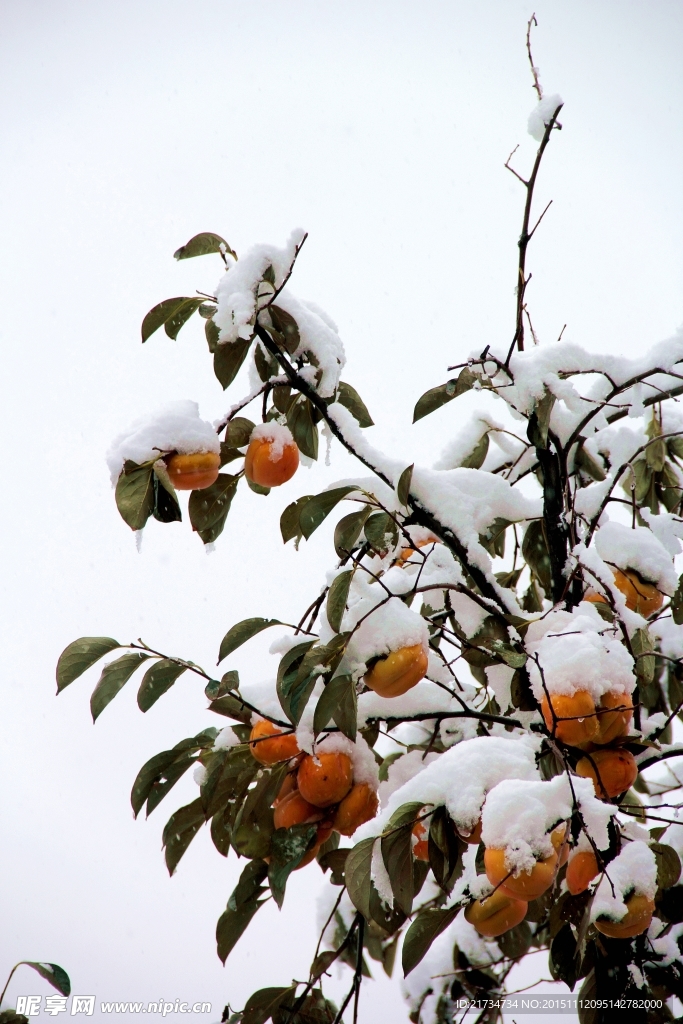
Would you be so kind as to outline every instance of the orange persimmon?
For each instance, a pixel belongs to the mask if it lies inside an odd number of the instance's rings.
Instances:
[[[526,915],[529,902],[512,897],[498,889],[489,896],[480,900],[476,900],[469,904],[465,910],[465,918],[483,937],[494,938],[503,934],[522,922]]]
[[[250,736],[250,746],[251,752],[255,759],[265,765],[271,765],[294,757],[300,753],[295,733],[282,734],[282,730],[268,720],[260,720],[252,729]]]
[[[250,441],[245,458],[244,471],[248,480],[260,486],[270,488],[282,485],[293,477],[299,465],[299,449],[294,441],[279,443],[264,436],[256,436]]]
[[[378,660],[364,677],[365,684],[382,697],[394,697],[401,696],[414,686],[425,676],[428,665],[428,656],[422,644],[417,644],[412,646],[401,648]]]
[[[325,808],[341,802],[352,788],[353,774],[352,762],[348,755],[340,752],[319,752],[316,756],[306,755],[298,768],[297,779],[299,791],[304,799],[315,806]]]
[[[592,779],[597,795],[603,799],[616,797],[627,791],[634,783],[638,774],[638,769],[633,755],[628,751],[622,748],[613,749],[605,748],[593,751],[589,756],[580,759],[576,767],[576,772],[579,776]]]
[[[458,829],[459,836],[467,843],[471,845],[478,845],[481,840],[482,823],[480,818],[475,824],[472,830],[468,833],[466,833],[460,829]]]
[[[378,809],[378,798],[374,789],[367,783],[355,784],[348,794],[342,799],[337,808],[332,821],[332,827],[342,835],[351,836],[359,826],[375,817]]]
[[[599,730],[595,705],[592,697],[586,690],[578,690],[573,694],[550,694],[550,703],[545,693],[541,701],[541,711],[547,728],[559,740],[570,745],[575,745],[594,740]]]
[[[545,859],[537,861],[531,871],[521,871],[515,876],[507,865],[504,849],[486,848],[484,856],[486,874],[491,884],[509,896],[526,901],[535,899],[547,890],[553,883],[558,867],[558,856],[555,852]]]
[[[626,570],[614,569],[614,584],[626,598],[626,607],[646,618],[659,610],[663,603],[663,595],[652,582],[645,581],[636,571],[631,569]],[[603,594],[589,590],[584,599],[593,603],[608,603],[606,598]]]
[[[651,922],[654,910],[654,902],[646,896],[641,894],[635,894],[626,900],[627,914],[619,921],[615,921],[605,918],[599,919],[594,923],[597,930],[608,937],[621,939],[630,938],[640,934],[647,930]]]
[[[186,455],[175,453],[165,460],[168,476],[174,487],[178,490],[198,490],[207,488],[216,482],[219,474],[220,464],[220,457],[217,453],[209,452],[203,452]]]
[[[609,691],[602,696],[600,704],[596,707],[599,730],[594,742],[599,745],[606,745],[627,734],[633,715],[633,708],[632,697],[624,691]]]
[[[600,872],[595,853],[591,851],[579,851],[572,856],[567,865],[566,878],[567,886],[571,895],[577,895],[585,891],[590,883]]]

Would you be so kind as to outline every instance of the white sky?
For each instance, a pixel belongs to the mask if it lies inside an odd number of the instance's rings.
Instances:
[[[502,163],[518,141],[517,168],[527,168],[534,148],[525,121],[535,102],[523,44],[531,6],[516,0],[464,2],[143,0],[96,3],[60,0],[0,0],[0,133],[2,140],[2,431],[5,441],[1,542],[4,577],[0,766],[1,978],[18,958],[53,960],[68,969],[76,992],[115,1000],[209,1000],[216,1020],[228,999],[238,1009],[253,989],[305,977],[315,940],[311,908],[319,876],[311,867],[291,879],[284,910],[263,909],[223,969],[215,954],[214,927],[239,874],[237,859],[222,860],[205,834],[196,839],[170,881],[160,851],[161,828],[171,811],[197,794],[185,779],[148,822],[133,822],[128,799],[133,778],[148,757],[211,724],[199,686],[186,677],[144,717],[138,712],[132,683],[92,727],[88,704],[96,670],[55,700],[54,666],[62,647],[81,634],[136,638],[211,667],[225,629],[246,615],[296,616],[316,593],[331,555],[327,529],[297,554],[281,545],[277,520],[285,503],[353,470],[336,447],[331,470],[304,471],[268,500],[241,492],[215,554],[208,558],[187,525],[150,526],[138,556],[132,536],[116,513],[103,456],[110,438],[135,415],[167,399],[193,397],[210,420],[245,391],[242,381],[225,396],[214,380],[199,321],[185,328],[175,344],[161,334],[140,346],[139,325],[146,310],[165,297],[213,288],[221,270],[214,256],[175,265],[171,253],[199,230],[217,230],[240,252],[257,240],[281,243],[296,225],[310,232],[292,288],[326,308],[339,324],[349,357],[345,377],[359,389],[377,422],[372,439],[392,452],[431,463],[472,403],[466,398],[411,428],[412,404],[425,389],[446,379],[445,366],[512,335],[516,247],[524,194]],[[562,93],[566,106],[542,171],[537,202],[555,201],[531,247],[529,303],[538,335],[549,345],[567,322],[565,337],[588,347],[636,355],[683,322],[683,131],[683,7],[678,0],[538,0],[534,51],[546,91]],[[362,996],[362,1024],[407,1021],[397,984],[379,983]],[[268,672],[267,642],[255,642],[229,662],[247,678]],[[19,974],[8,995],[50,991],[42,980]]]

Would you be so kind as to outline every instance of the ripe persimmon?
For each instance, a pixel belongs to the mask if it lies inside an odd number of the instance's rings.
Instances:
[[[558,856],[555,852],[545,859],[537,861],[531,871],[521,871],[515,876],[507,865],[504,849],[486,848],[484,856],[486,874],[491,884],[509,896],[526,901],[535,899],[547,890],[553,883],[558,867]]]
[[[615,585],[625,597],[627,608],[647,618],[660,609],[663,603],[663,595],[652,582],[645,581],[635,570],[628,570],[614,569],[614,581]],[[606,598],[603,594],[589,590],[584,599],[593,603],[608,603]]]
[[[168,476],[174,487],[178,490],[198,490],[207,488],[216,482],[219,474],[220,464],[220,457],[217,453],[209,452],[203,452],[186,455],[175,453],[165,460]]]
[[[412,835],[416,837],[417,841],[413,846],[412,851],[415,859],[427,862],[429,861],[428,842],[428,830],[423,821],[417,821],[412,829]]]
[[[250,441],[245,458],[244,471],[248,480],[260,486],[270,488],[282,485],[293,477],[299,465],[299,449],[293,440],[284,443],[278,439],[270,439],[266,436],[256,436]]]
[[[394,697],[401,696],[414,686],[425,676],[428,666],[428,656],[422,644],[417,644],[412,646],[401,648],[378,660],[364,677],[365,684],[382,697]]]
[[[577,895],[585,891],[590,883],[600,872],[595,853],[591,851],[579,851],[572,856],[567,865],[566,878],[567,886],[571,895]]]
[[[403,548],[399,553],[394,563],[400,566],[404,564],[416,553],[416,549],[438,542],[438,538],[432,535],[424,539],[414,542],[415,546]]]
[[[630,938],[645,932],[649,927],[654,911],[654,902],[643,894],[634,894],[625,901],[627,909],[626,915],[619,921],[603,918],[595,921],[595,926],[597,930],[608,937],[621,939]]]
[[[508,895],[497,889],[489,897],[471,902],[465,910],[465,918],[483,937],[494,938],[503,934],[522,922],[527,914],[528,902]]]
[[[332,827],[342,835],[351,836],[359,826],[375,817],[378,809],[378,798],[374,789],[368,783],[361,783],[353,786],[349,793],[340,801],[332,820]]]
[[[285,777],[275,800],[272,806],[276,808],[282,800],[293,792],[297,790],[297,778],[296,771],[289,771]]]
[[[252,729],[250,736],[250,746],[251,752],[255,759],[264,765],[272,765],[296,756],[300,753],[295,733],[282,734],[282,730],[268,720],[260,720]]]
[[[594,742],[599,745],[606,745],[627,734],[633,715],[633,708],[632,697],[624,691],[609,691],[603,695],[597,709],[597,715],[599,730]]]
[[[576,773],[583,777],[592,779],[596,793],[601,799],[610,798],[618,796],[630,789],[638,776],[638,769],[633,755],[628,751],[622,748],[613,749],[609,748],[604,748],[593,751],[589,757],[581,758],[576,767]]]
[[[545,693],[541,701],[541,710],[547,729],[559,740],[572,746],[594,740],[599,730],[595,705],[592,697],[586,690],[578,690],[573,694],[550,694],[550,704]]]
[[[553,830],[550,836],[551,842],[558,856],[558,869],[564,865],[567,861],[569,856],[568,829],[566,823],[562,823]]]
[[[287,828],[301,824],[318,822],[322,820],[323,814],[321,809],[310,804],[304,799],[298,791],[293,791],[279,801],[274,810],[273,819],[275,828]]]
[[[352,762],[349,756],[341,752],[319,752],[316,756],[309,755],[305,756],[299,767],[297,775],[298,788],[303,798],[316,807],[325,808],[341,802],[351,789],[353,778]]]

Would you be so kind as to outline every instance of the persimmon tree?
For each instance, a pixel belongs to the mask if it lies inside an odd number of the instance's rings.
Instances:
[[[63,651],[57,670],[59,691],[109,654],[90,701],[94,720],[135,673],[144,668],[137,699],[144,713],[186,672],[202,685],[210,713],[231,720],[173,744],[143,765],[131,791],[133,811],[151,813],[191,767],[199,787],[197,798],[173,812],[162,834],[169,873],[205,824],[219,855],[241,858],[245,867],[216,928],[218,957],[224,962],[261,906],[270,899],[281,907],[292,870],[320,871],[327,901],[318,944],[295,982],[269,977],[242,1009],[226,1009],[225,1020],[247,1024],[357,1021],[361,987],[374,960],[390,975],[399,949],[411,1021],[450,1022],[458,999],[490,1000],[477,1019],[494,1022],[511,968],[531,952],[547,950],[550,973],[584,998],[660,1000],[661,1008],[636,1010],[633,1021],[674,1019],[663,1002],[683,995],[683,886],[678,884],[683,837],[678,760],[683,750],[671,737],[683,707],[683,589],[674,569],[683,536],[683,417],[675,406],[683,388],[683,333],[634,358],[593,354],[568,341],[537,344],[527,306],[527,249],[546,211],[534,212],[534,190],[544,153],[560,129],[561,98],[543,95],[528,46],[538,103],[528,122],[539,148],[528,176],[508,159],[506,166],[519,181],[525,206],[518,246],[516,310],[511,340],[492,340],[416,401],[415,421],[475,390],[484,403],[430,470],[383,454],[368,440],[372,419],[361,397],[346,381],[344,346],[330,317],[289,290],[306,234],[294,233],[284,248],[259,244],[239,257],[218,234],[198,234],[174,254],[178,260],[215,253],[225,266],[215,292],[165,299],[142,320],[143,343],[162,327],[172,340],[195,311],[204,319],[209,352],[220,387],[228,389],[246,364],[251,387],[214,426],[202,420],[194,403],[178,403],[144,417],[116,439],[108,455],[118,509],[131,530],[182,519],[177,489],[189,489],[189,522],[204,544],[215,544],[243,487],[265,494],[295,477],[300,459],[316,460],[321,430],[358,460],[358,477],[291,501],[278,523],[284,543],[303,544],[329,516],[338,516],[332,551],[295,626],[279,621],[274,607],[230,627],[219,646],[220,679],[187,658],[139,640],[126,645],[107,637],[80,638]],[[277,630],[272,682],[257,687],[228,666],[232,652],[266,629]],[[336,961],[350,967],[348,992],[338,1008],[325,995],[325,977]],[[581,1009],[583,1021],[611,1020],[611,1010]]]

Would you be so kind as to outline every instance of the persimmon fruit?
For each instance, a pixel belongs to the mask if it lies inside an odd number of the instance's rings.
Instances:
[[[245,458],[244,471],[248,480],[260,486],[270,488],[282,485],[293,477],[299,467],[299,450],[294,440],[277,445],[274,440],[259,436],[250,441]]]
[[[375,817],[378,809],[378,798],[374,789],[367,783],[355,784],[338,805],[332,821],[332,828],[344,836],[351,836],[359,826]]]
[[[614,569],[614,582],[616,587],[625,596],[627,608],[647,618],[659,610],[663,603],[663,595],[653,583],[644,580],[638,573],[631,569],[627,570]],[[586,594],[584,599],[593,603],[608,603],[606,597],[600,593],[591,591]]]
[[[489,897],[471,902],[465,910],[465,919],[484,937],[494,938],[503,934],[522,922],[527,914],[528,902],[508,895],[497,889]]]
[[[575,746],[588,741],[594,741],[599,729],[595,705],[592,697],[586,690],[578,690],[573,694],[550,694],[550,703],[545,693],[541,701],[541,711],[547,728],[560,741]]]
[[[459,836],[469,845],[478,845],[481,841],[481,837],[482,823],[480,818],[475,824],[472,830],[468,833],[458,829]]]
[[[566,823],[562,823],[552,831],[550,837],[553,847],[558,855],[558,869],[566,863],[569,857],[568,829]]]
[[[620,795],[630,789],[638,776],[638,769],[633,755],[628,751],[622,748],[613,749],[609,748],[597,749],[588,756],[580,759],[576,767],[576,772],[579,776],[592,779],[596,793],[601,798],[612,798]]]
[[[607,919],[599,919],[594,923],[597,930],[608,937],[620,939],[631,938],[644,932],[648,929],[651,922],[654,910],[654,902],[643,894],[634,894],[625,901],[627,909],[626,916],[619,921]]]
[[[174,487],[178,490],[199,490],[207,488],[216,482],[219,474],[220,464],[220,456],[216,453],[208,452],[184,455],[176,453],[172,455],[165,460],[168,476]]]
[[[352,789],[353,775],[352,762],[348,755],[341,752],[319,752],[316,756],[306,755],[298,768],[297,779],[299,792],[306,801],[319,808],[326,808],[341,802]]]
[[[531,871],[521,871],[515,876],[506,864],[505,849],[487,848],[484,855],[484,863],[487,876],[492,885],[509,896],[526,901],[532,900],[543,894],[553,883],[558,867],[558,856],[555,851],[547,858],[537,861]]]
[[[400,566],[404,564],[416,553],[416,549],[438,542],[438,538],[434,536],[428,536],[430,537],[414,542],[416,546],[402,549],[396,559],[396,564]]]
[[[401,696],[413,687],[425,676],[428,666],[428,656],[422,644],[418,644],[401,648],[378,660],[364,677],[365,684],[380,696],[389,698]]]
[[[265,765],[272,765],[285,760],[291,759],[300,753],[295,733],[282,734],[282,730],[268,720],[260,720],[252,729],[250,736],[250,750],[256,760]]]
[[[609,691],[603,695],[597,708],[598,732],[594,742],[599,745],[606,745],[626,735],[628,732],[633,715],[633,708],[632,697],[624,691]]]
[[[321,821],[323,817],[323,813],[321,809],[310,804],[304,799],[298,791],[293,791],[279,801],[274,810],[273,819],[275,828],[288,828],[296,825]]]
[[[412,835],[416,837],[417,841],[413,846],[412,851],[415,859],[427,862],[429,861],[428,842],[428,830],[423,821],[415,822],[412,831]]]
[[[590,851],[579,851],[572,856],[568,863],[565,878],[569,892],[573,895],[577,895],[585,891],[592,880],[597,877],[600,871],[595,854],[591,849]]]

